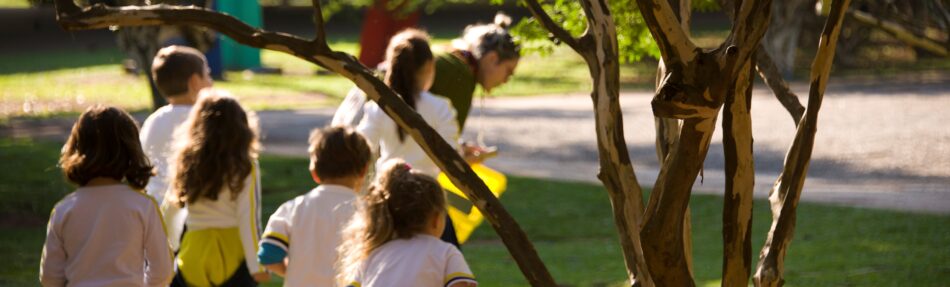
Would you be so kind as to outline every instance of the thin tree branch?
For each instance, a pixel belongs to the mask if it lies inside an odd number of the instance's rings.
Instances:
[[[696,46],[689,38],[686,32],[682,29],[674,11],[666,0],[636,0],[637,4],[646,23],[648,28],[656,41],[663,58],[666,63],[669,67],[678,66],[684,66],[688,62],[692,61],[700,52]]]
[[[798,204],[806,177],[814,145],[815,136],[817,129],[817,119],[830,73],[843,20],[850,0],[832,1],[832,8],[821,34],[818,51],[811,69],[811,80],[808,104],[804,117],[800,123],[794,140],[787,154],[783,171],[770,192],[770,198],[773,220],[766,242],[761,251],[753,282],[755,286],[782,286],[784,282],[783,276],[785,255],[794,233]]]
[[[320,49],[325,49],[329,50],[328,41],[327,36],[325,30],[325,22],[321,6],[318,0],[311,0],[314,8],[314,13],[315,29],[316,33],[313,42]]]
[[[313,46],[313,42],[287,34],[268,32],[254,28],[230,16],[205,9],[159,5],[154,6],[113,8],[100,5],[80,9],[70,0],[57,0],[57,20],[67,30],[93,29],[114,26],[177,25],[186,24],[202,26],[218,31],[245,45],[288,53],[337,73],[351,80],[373,100],[401,127],[414,139],[427,154],[448,176],[485,216],[499,235],[531,286],[557,286],[523,231],[471,168],[452,147],[414,111],[368,69],[350,55],[321,48],[326,45]]]
[[[582,0],[581,5],[587,20],[587,28],[578,51],[588,64],[593,86],[591,97],[594,106],[595,124],[600,162],[600,171],[597,176],[604,184],[608,192],[627,270],[630,284],[635,286],[650,287],[654,286],[641,246],[640,228],[643,217],[642,191],[629,156],[623,130],[623,123],[619,101],[619,73],[617,31],[606,0]]]
[[[798,125],[805,111],[805,109],[800,102],[798,96],[790,90],[788,84],[783,77],[768,53],[766,48],[761,44],[755,53],[756,63],[756,68],[759,75],[771,90],[777,99],[790,114],[795,124]]]
[[[571,34],[558,24],[545,12],[543,8],[537,0],[524,0],[525,3],[535,19],[558,40],[566,44],[574,50],[579,53],[581,52],[580,45],[578,39],[573,37]]]

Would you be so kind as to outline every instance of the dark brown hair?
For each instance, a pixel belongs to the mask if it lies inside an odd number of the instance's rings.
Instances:
[[[200,199],[216,200],[225,188],[230,190],[233,199],[243,190],[245,181],[251,172],[253,161],[257,157],[258,143],[255,128],[252,120],[236,100],[224,91],[212,89],[204,89],[187,120],[175,134],[176,152],[172,173],[171,187],[179,205],[192,204]]]
[[[170,97],[180,95],[188,92],[188,83],[192,75],[204,76],[206,61],[205,56],[199,51],[193,48],[185,46],[170,46],[159,50],[153,61],[151,72],[156,86],[161,94],[166,97]]]
[[[373,251],[391,240],[402,238],[410,238],[424,231],[432,216],[439,216],[446,211],[446,196],[437,181],[431,177],[420,172],[412,170],[406,163],[400,160],[392,160],[387,162],[384,170],[359,202],[358,211],[344,231],[344,241],[340,248],[340,274],[338,279],[344,281],[354,274],[363,260]]]
[[[62,149],[59,165],[68,180],[80,186],[84,186],[92,179],[98,177],[106,177],[120,180],[124,179],[132,187],[136,189],[144,188],[153,172],[153,168],[141,147],[138,127],[129,114],[118,108],[100,106],[96,105],[88,108],[79,118],[72,128],[71,134]]]
[[[429,45],[429,35],[420,30],[411,28],[402,31],[391,38],[386,53],[386,61],[388,64],[384,80],[409,106],[415,109],[417,97],[422,92],[418,86],[417,74],[426,63],[433,61],[433,55]],[[404,141],[405,135],[405,131],[397,125],[398,135],[400,142]]]
[[[371,151],[365,138],[350,127],[340,126],[334,126],[320,129],[314,129],[310,134],[308,150],[311,158],[311,168],[319,178],[325,179],[336,178],[343,178],[355,175],[360,175],[366,171],[371,157]]]

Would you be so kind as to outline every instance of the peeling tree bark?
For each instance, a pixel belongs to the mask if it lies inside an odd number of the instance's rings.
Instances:
[[[644,262],[640,239],[640,229],[643,207],[641,188],[636,178],[624,138],[622,116],[619,103],[619,68],[616,29],[605,0],[586,0],[581,2],[587,21],[587,30],[578,38],[574,37],[551,19],[536,0],[525,0],[527,6],[539,23],[560,41],[568,45],[585,59],[589,69],[593,83],[591,98],[594,105],[595,123],[600,161],[600,171],[597,177],[604,183],[609,195],[630,284],[636,286],[654,286],[653,282]]]
[[[678,141],[682,123],[680,119],[658,117],[654,115],[656,130],[656,143],[657,147],[658,161],[662,167],[666,158],[672,150],[675,143]],[[690,34],[691,10],[691,1],[685,0],[668,0],[673,11],[676,12],[677,19],[687,38]],[[691,212],[689,207],[687,206],[683,222],[684,255],[686,260],[690,275],[694,275],[693,268],[691,222]],[[656,87],[661,87],[662,75],[667,75],[667,70],[662,59],[658,62]]]
[[[768,25],[771,0],[759,1],[749,0],[738,2],[734,7],[736,21],[728,38],[719,48],[708,51],[701,51],[687,38],[674,13],[673,9],[666,0],[638,0],[637,2],[652,35],[656,41],[669,71],[664,77],[652,104],[655,116],[684,120],[678,140],[674,145],[674,152],[666,157],[646,211],[645,223],[641,232],[644,253],[654,281],[660,286],[696,286],[689,272],[688,259],[684,253],[685,241],[682,230],[692,186],[702,167],[715,126],[716,118],[727,94],[735,90],[736,80],[742,72],[749,72],[747,64],[763,36]]]
[[[57,20],[64,29],[75,30],[107,28],[111,26],[188,25],[203,26],[220,32],[245,45],[287,53],[335,72],[351,80],[373,100],[401,127],[413,138],[428,155],[466,195],[485,216],[502,240],[531,286],[557,286],[526,235],[497,199],[450,144],[446,143],[426,122],[390,89],[352,56],[345,53],[332,51],[327,44],[322,21],[317,21],[318,37],[311,41],[287,34],[270,32],[254,28],[230,16],[200,8],[159,5],[136,7],[110,7],[99,5],[83,8],[78,7],[70,0],[56,0]],[[316,14],[321,16],[319,2],[314,0]]]
[[[839,0],[832,3],[831,11],[821,34],[818,51],[812,66],[810,90],[807,110],[798,127],[795,138],[786,156],[784,170],[770,192],[770,198],[773,220],[769,234],[760,254],[753,282],[755,286],[782,286],[784,282],[784,261],[786,252],[794,233],[797,207],[809,165],[817,127],[817,118],[830,72],[843,19],[850,0]]]
[[[752,262],[751,232],[754,177],[753,141],[750,112],[751,108],[752,80],[754,76],[750,61],[743,67],[746,71],[738,77],[734,91],[727,95],[723,112],[723,146],[725,158],[725,173],[726,177],[722,223],[723,251],[722,286],[730,286],[743,287],[748,286]]]

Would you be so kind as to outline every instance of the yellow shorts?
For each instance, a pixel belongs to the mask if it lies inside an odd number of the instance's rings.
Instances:
[[[196,230],[189,230],[185,233],[176,262],[180,273],[189,286],[208,287],[221,285],[228,281],[245,261],[238,227],[232,228],[215,228]]]

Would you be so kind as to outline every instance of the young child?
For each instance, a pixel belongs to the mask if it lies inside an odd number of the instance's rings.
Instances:
[[[434,179],[411,168],[401,160],[390,161],[361,201],[357,213],[344,232],[344,243],[340,249],[340,271],[338,282],[364,287],[381,286],[429,286],[469,287],[478,285],[461,252],[452,245],[439,239],[445,224],[446,200],[444,192]]]
[[[193,48],[182,46],[170,46],[159,50],[153,61],[151,72],[159,91],[167,101],[168,105],[161,107],[149,116],[142,126],[140,137],[145,154],[156,167],[156,175],[151,179],[146,187],[147,193],[152,196],[159,202],[163,202],[167,188],[168,164],[171,153],[171,144],[174,130],[186,120],[196,100],[200,90],[212,86],[212,80],[210,76],[210,70],[202,53]]]
[[[391,40],[387,50],[385,82],[412,108],[449,143],[456,143],[459,131],[454,108],[447,99],[430,94],[426,91],[432,86],[435,70],[433,55],[429,46],[428,35],[419,30],[409,29],[395,35]],[[380,171],[381,164],[392,158],[401,158],[417,169],[432,177],[436,177],[440,170],[415,141],[406,134],[374,101],[366,105],[365,116],[356,129],[380,152],[376,171]]]
[[[236,100],[225,92],[206,88],[201,93],[197,102],[188,119],[176,133],[175,154],[171,172],[170,191],[163,206],[166,218],[175,218],[181,207],[188,207],[184,225],[188,229],[181,241],[177,261],[178,272],[171,286],[254,286],[259,282],[267,280],[268,275],[255,259],[259,240],[260,198],[260,171],[256,160],[258,145],[255,129],[247,114]],[[174,231],[170,233],[173,248],[177,247],[181,224],[166,224]]]
[[[169,249],[161,215],[155,200],[141,192],[152,174],[152,167],[143,153],[138,138],[138,129],[135,122],[126,112],[114,107],[93,106],[86,110],[74,125],[69,138],[63,148],[59,163],[66,178],[80,187],[57,203],[50,217],[40,265],[40,280],[43,286],[167,286],[173,275],[172,255]]]
[[[340,126],[314,130],[310,137],[310,171],[314,181],[321,184],[309,192],[284,203],[270,218],[261,243],[261,250],[258,255],[259,262],[273,272],[285,277],[284,286],[334,286],[336,271],[333,266],[337,259],[336,247],[342,242],[342,229],[355,212],[356,197],[367,171],[370,162],[371,152],[365,139],[350,128]]]

